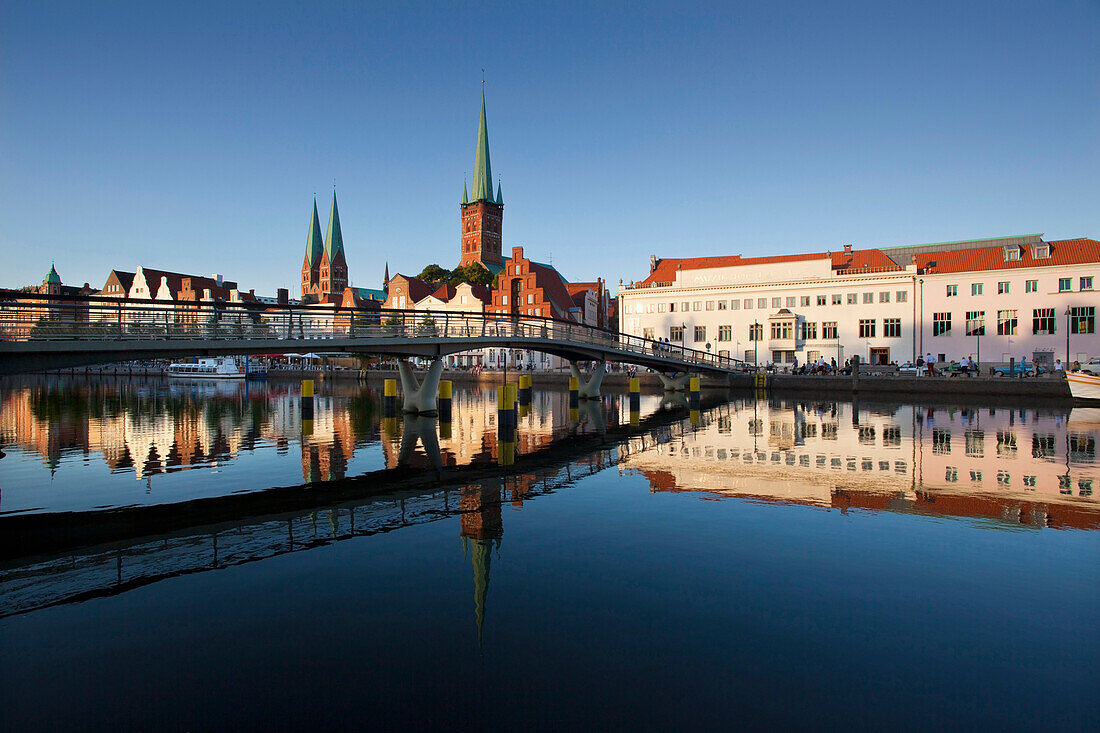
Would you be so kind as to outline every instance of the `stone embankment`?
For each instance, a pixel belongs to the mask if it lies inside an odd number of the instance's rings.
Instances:
[[[707,388],[762,388],[779,392],[805,392],[870,395],[879,394],[901,397],[908,395],[982,396],[1071,399],[1068,385],[1061,376],[1044,375],[1037,378],[942,376],[931,377],[861,374],[858,379],[843,375],[839,376],[743,373],[721,378],[702,376],[702,387]],[[356,380],[372,382],[400,378],[395,370],[309,369],[272,370],[269,377],[274,380]],[[82,375],[153,376],[163,373],[160,367],[136,365],[85,369],[68,369],[53,373]],[[499,385],[504,382],[505,372],[497,370],[478,372],[448,369],[442,377],[457,384]],[[532,376],[533,387],[568,388],[568,372],[509,371],[506,377],[512,382],[522,375]],[[629,377],[625,372],[611,372],[603,380],[604,392],[626,391]],[[661,385],[655,373],[638,372],[642,388],[645,392],[660,391]]]

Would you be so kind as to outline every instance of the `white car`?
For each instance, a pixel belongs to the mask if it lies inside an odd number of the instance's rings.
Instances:
[[[1086,362],[1081,364],[1080,369],[1082,372],[1086,372],[1097,375],[1100,375],[1100,357],[1094,357]]]

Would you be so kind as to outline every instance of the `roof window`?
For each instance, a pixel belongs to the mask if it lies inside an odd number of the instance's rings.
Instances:
[[[1021,257],[1020,248],[1018,247],[1006,247],[1004,250],[1004,257],[1005,261],[1019,261]]]
[[[1049,244],[1038,244],[1033,246],[1033,257],[1036,259],[1046,259],[1050,258],[1050,249]]]

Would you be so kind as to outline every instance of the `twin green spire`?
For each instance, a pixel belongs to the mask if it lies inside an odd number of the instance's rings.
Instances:
[[[465,204],[471,201],[486,201],[503,205],[499,184],[496,197],[493,196],[491,166],[487,128],[484,91],[482,97],[475,159],[474,178],[472,184],[472,198],[468,196],[465,181],[464,186],[462,203]]]
[[[329,263],[333,261],[337,254],[343,251],[343,244],[335,191],[331,208],[327,236],[322,238],[316,199],[313,205],[312,219],[306,243],[306,256],[311,268],[319,265],[323,252],[328,254]]]

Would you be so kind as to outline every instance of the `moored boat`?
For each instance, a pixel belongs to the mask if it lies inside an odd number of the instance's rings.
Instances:
[[[193,379],[243,379],[245,374],[233,358],[226,357],[218,358],[204,358],[195,363],[172,363],[165,372],[169,377],[175,377]]]
[[[1085,372],[1067,372],[1065,376],[1069,386],[1071,393],[1075,400],[1086,401],[1100,401],[1100,375],[1096,375]]]

